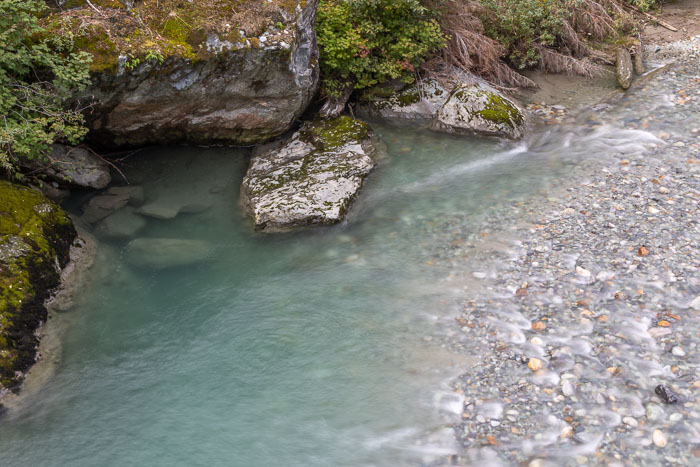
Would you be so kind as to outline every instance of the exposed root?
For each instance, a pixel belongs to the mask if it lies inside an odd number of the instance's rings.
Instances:
[[[572,56],[565,55],[547,48],[538,44],[536,47],[540,57],[538,64],[539,69],[548,73],[553,73],[583,76],[587,78],[591,78],[599,76],[603,73],[600,67],[588,61],[580,60]]]

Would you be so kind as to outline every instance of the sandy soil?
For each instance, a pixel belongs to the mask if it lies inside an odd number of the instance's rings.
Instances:
[[[700,0],[670,0],[659,10],[650,12],[651,14],[677,28],[678,32],[674,32],[659,25],[648,19],[645,20],[645,26],[642,33],[643,38],[646,43],[665,43],[688,39],[700,34]]]

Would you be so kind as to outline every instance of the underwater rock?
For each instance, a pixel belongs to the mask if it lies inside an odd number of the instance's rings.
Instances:
[[[631,85],[633,70],[633,65],[631,55],[625,46],[619,46],[616,52],[616,74],[618,83],[624,90],[628,89]]]
[[[139,186],[113,186],[106,190],[104,194],[114,196],[125,197],[128,199],[127,203],[133,206],[138,206],[144,203],[144,192],[143,187]]]
[[[111,178],[109,167],[107,163],[84,148],[66,146],[59,144],[54,144],[47,160],[37,159],[20,161],[21,165],[26,168],[47,176],[51,180],[65,186],[90,189],[102,189],[109,185]]]
[[[0,180],[0,398],[7,390],[16,388],[24,377],[25,372],[35,363],[38,341],[36,331],[47,318],[46,300],[60,284],[60,271],[69,263],[70,249],[77,235],[71,220],[63,210],[36,190]]]
[[[83,214],[80,219],[85,222],[92,224],[103,219],[127,205],[131,197],[126,193],[122,193],[118,194],[103,194],[92,197],[83,207]]]
[[[146,221],[143,217],[136,214],[134,208],[130,206],[126,206],[110,215],[100,222],[96,228],[96,233],[101,236],[116,238],[125,238],[132,237],[146,225]]]
[[[525,119],[522,112],[515,103],[484,83],[478,82],[473,84],[457,86],[451,93],[447,101],[442,107],[431,127],[435,131],[451,133],[504,137],[512,139],[519,139],[524,136],[525,128]]]
[[[125,258],[128,263],[137,267],[155,269],[161,269],[189,265],[204,261],[212,255],[212,246],[205,241],[193,239],[161,238],[138,238],[128,243],[125,250]]]
[[[367,124],[346,116],[333,119],[307,122],[290,139],[258,148],[252,158],[241,188],[241,202],[253,218],[256,229],[266,231],[278,231],[300,226],[337,223],[343,219],[347,210],[374,166],[377,149],[374,136]]]

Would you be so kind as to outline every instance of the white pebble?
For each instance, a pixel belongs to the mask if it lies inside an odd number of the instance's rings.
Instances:
[[[638,426],[638,424],[637,420],[631,417],[624,417],[622,421],[627,425],[634,428]]]
[[[657,429],[653,432],[652,438],[653,442],[657,447],[661,447],[662,448],[666,446],[667,444],[667,440],[666,436],[661,430]]]
[[[672,349],[672,354],[679,357],[682,357],[686,355],[686,352],[679,346],[674,346]]]

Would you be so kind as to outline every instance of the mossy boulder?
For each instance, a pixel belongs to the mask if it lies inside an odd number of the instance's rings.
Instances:
[[[341,221],[361,188],[364,180],[374,167],[377,153],[376,138],[367,124],[346,116],[342,116],[332,119],[307,122],[290,139],[258,148],[252,158],[241,188],[241,199],[244,206],[253,218],[256,230],[269,232],[280,231],[302,226],[334,224]]]
[[[631,85],[633,73],[633,64],[631,56],[627,48],[623,46],[619,46],[616,51],[616,75],[618,83],[624,90],[628,89]]]
[[[35,332],[47,317],[45,302],[60,283],[60,271],[69,261],[70,248],[77,235],[72,223],[64,211],[37,191],[26,187],[16,185],[0,180],[0,396],[4,392],[18,387],[27,369],[35,362],[38,339]]]
[[[103,15],[88,7],[74,9],[53,14],[43,20],[52,34],[74,34],[76,47],[93,55],[91,68],[93,85],[77,98],[82,102],[94,100],[96,104],[86,114],[92,144],[96,146],[133,146],[157,143],[183,142],[196,143],[256,144],[272,139],[288,131],[305,110],[316,91],[319,78],[318,53],[314,29],[317,0],[207,0],[192,2],[173,0],[145,0],[135,3],[129,11],[123,7],[102,7]]]
[[[431,128],[436,131],[463,134],[471,134],[519,139],[523,137],[525,132],[525,119],[522,112],[515,103],[493,88],[483,83],[478,82],[473,84],[464,84],[456,87],[440,110]]]
[[[413,84],[401,90],[396,92],[389,88],[376,88],[364,93],[361,97],[357,112],[361,117],[378,118],[399,122],[426,122],[435,118],[441,108],[450,96],[450,92],[435,80],[426,80],[428,81]]]

